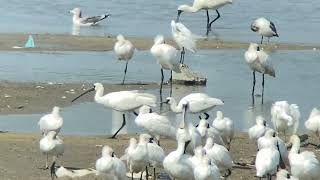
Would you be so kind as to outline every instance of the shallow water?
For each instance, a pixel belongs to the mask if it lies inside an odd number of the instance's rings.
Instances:
[[[100,36],[121,33],[125,35],[136,36],[152,36],[161,33],[171,37],[170,21],[176,18],[176,9],[178,5],[186,3],[191,5],[193,0],[163,0],[159,1],[141,0],[111,0],[107,1],[95,0],[88,1],[80,0],[66,1],[62,0],[50,1],[31,0],[25,1],[14,0],[10,1],[0,0],[1,5],[0,28],[0,32],[44,33],[50,33],[69,34],[78,33],[81,35],[91,35]],[[215,30],[214,35],[221,39],[251,41],[258,41],[259,37],[250,30],[250,24],[257,17],[264,16],[271,19],[276,25],[281,38],[272,41],[281,42],[301,42],[318,43],[320,39],[318,35],[318,30],[320,26],[320,2],[309,0],[302,1],[296,0],[275,0],[263,1],[241,0],[234,0],[234,4],[223,7],[220,11],[222,17],[212,25]],[[103,13],[110,13],[111,17],[100,26],[92,27],[84,27],[79,30],[72,27],[71,16],[68,11],[75,7],[82,7],[84,15],[99,15]],[[206,24],[206,16],[204,11],[194,14],[182,14],[181,21],[187,25],[195,34],[204,36]],[[211,12],[212,17],[216,16],[215,12]]]
[[[270,125],[270,106],[274,101],[285,100],[299,105],[302,114],[301,123],[301,131],[303,122],[308,116],[312,108],[319,106],[320,78],[319,68],[320,64],[318,51],[278,51],[270,52],[270,57],[276,69],[276,78],[266,77],[265,92],[265,104],[260,106],[260,97],[256,97],[256,104],[254,108],[250,107],[251,97],[252,74],[244,61],[242,50],[217,50],[215,51],[201,51],[197,54],[188,54],[185,61],[194,70],[199,71],[208,78],[207,86],[174,86],[173,96],[179,99],[191,92],[205,92],[210,95],[225,100],[225,105],[214,110],[223,110],[224,115],[234,119],[237,131],[246,131],[255,121],[255,117],[260,114],[267,118]],[[42,54],[36,53],[0,53],[0,75],[1,79],[15,81],[36,81],[46,82],[50,81],[59,82],[100,82],[117,83],[121,81],[124,66],[123,62],[115,61],[113,53],[69,53]],[[95,134],[109,134],[121,124],[121,115],[117,114],[112,115],[112,111],[94,103],[84,103],[65,108],[63,112],[65,123],[62,132],[66,134],[78,134],[82,135]],[[160,69],[148,52],[137,52],[133,60],[129,63],[127,75],[129,82],[158,82],[160,78]],[[38,132],[37,122],[42,115],[11,115],[7,116],[1,115],[0,120],[0,130],[31,132]],[[133,122],[134,116],[130,114],[127,132],[133,133],[139,130]],[[256,94],[261,94],[261,76],[257,74]],[[194,115],[189,118],[194,124],[199,120]],[[151,93],[158,94],[158,90],[150,90]],[[215,111],[211,111],[211,117],[215,117]],[[169,93],[165,90],[164,98]],[[173,115],[169,116],[174,119]]]

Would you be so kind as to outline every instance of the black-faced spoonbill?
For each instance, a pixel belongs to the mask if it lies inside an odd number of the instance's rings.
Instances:
[[[170,79],[170,97],[172,93],[172,71],[179,72],[180,72],[178,54],[178,50],[174,47],[165,43],[164,38],[162,35],[157,35],[154,40],[154,44],[150,50],[151,54],[155,57],[158,63],[161,67],[161,76],[160,93],[162,93],[162,87],[164,78],[163,69],[168,70],[171,72]]]
[[[60,133],[59,132],[62,127],[63,123],[63,119],[60,114],[60,108],[56,106],[54,108],[53,106],[52,112],[41,117],[38,123],[39,126],[41,131],[44,136],[50,131],[55,131],[56,133]]]
[[[118,60],[126,61],[126,67],[125,65],[124,75],[123,79],[122,84],[124,84],[127,71],[127,66],[129,61],[132,57],[134,53],[135,49],[133,45],[129,40],[125,39],[123,35],[119,34],[117,37],[117,41],[114,46],[114,51],[116,54],[118,58]]]
[[[188,112],[195,114],[198,113],[202,113],[206,115],[206,116],[205,120],[209,118],[209,114],[207,112],[214,108],[214,107],[224,105],[224,103],[221,99],[213,98],[204,93],[191,93],[180,100],[178,104],[177,104],[176,100],[172,97],[168,97],[164,103],[165,103],[169,104],[172,111],[176,113],[182,113],[183,109],[183,103],[188,102],[189,102],[188,107]]]
[[[50,169],[50,174],[52,179],[54,178],[55,174],[55,170],[56,158],[63,155],[64,151],[64,145],[62,140],[58,137],[56,132],[55,131],[51,131],[47,133],[47,135],[42,138],[39,143],[40,151],[46,155],[47,155],[46,164],[47,167],[48,160],[48,156],[50,155],[53,157],[53,161],[51,166]]]
[[[256,79],[255,75],[256,71],[260,73],[262,73],[262,101],[261,101],[263,105],[264,95],[264,83],[265,85],[264,79],[264,75],[267,74],[273,77],[275,77],[275,71],[272,64],[268,59],[268,54],[259,48],[258,44],[254,43],[250,43],[248,50],[245,52],[244,56],[246,61],[250,68],[253,72],[253,78],[252,97],[252,105],[254,105],[254,95]]]
[[[251,25],[251,30],[258,33],[258,34],[262,36],[261,39],[261,45],[263,42],[263,36],[268,37],[268,43],[270,38],[276,36],[274,37],[279,37],[274,23],[270,21],[263,17],[256,19]]]
[[[68,12],[73,14],[73,24],[79,26],[91,26],[96,25],[102,21],[103,20],[110,16],[110,14],[104,14],[99,16],[83,17],[82,18],[82,13],[80,9],[81,8],[75,8],[73,9]]]
[[[291,175],[288,171],[284,169],[280,169],[277,173],[276,176],[276,180],[299,180],[299,179]]]
[[[105,95],[103,95],[104,89],[103,85],[100,83],[95,83],[93,88],[90,89],[81,94],[77,97],[71,101],[73,102],[82,96],[92,91],[96,91],[96,93],[94,97],[95,102],[96,102],[114,110],[117,111],[121,112],[123,115],[123,120],[122,125],[118,131],[111,137],[113,138],[117,137],[116,136],[120,131],[126,124],[126,120],[125,115],[126,112],[134,112],[134,110],[139,108],[144,105],[152,106],[155,107],[156,105],[156,96],[153,95],[148,93],[141,93],[137,90],[133,91],[126,91],[112,92]]]
[[[219,8],[228,4],[232,4],[232,0],[194,0],[193,5],[191,6],[185,4],[183,5],[178,6],[178,11],[177,20],[175,21],[179,22],[179,19],[182,12],[188,12],[193,13],[197,12],[201,10],[206,10],[207,20],[207,28],[206,33],[207,37],[208,35],[211,30],[211,26],[213,22],[220,18],[220,14],[218,10]],[[210,22],[209,11],[210,10],[215,10],[217,14],[217,17]]]
[[[225,145],[227,145],[227,149],[230,150],[232,139],[233,141],[234,133],[234,125],[233,121],[229,118],[228,117],[224,117],[222,112],[221,111],[217,111],[216,113],[216,117],[211,125],[219,131],[221,136],[223,140]]]
[[[179,47],[181,51],[180,62],[182,64],[184,64],[184,60],[185,50],[186,49],[194,53],[196,52],[196,38],[188,28],[181,23],[177,22],[176,23],[173,19],[171,22],[172,34],[174,40],[177,44]]]
[[[256,124],[254,125],[250,128],[249,127],[248,134],[250,139],[252,139],[256,140],[261,137],[264,136],[265,132],[269,129],[270,129],[267,125],[266,120],[261,116],[257,116],[256,119]]]
[[[273,174],[275,174],[279,165],[280,154],[277,148],[273,146],[270,146],[259,150],[257,154],[255,162],[256,172],[256,176],[260,179],[265,176],[267,176],[267,180],[271,180]]]

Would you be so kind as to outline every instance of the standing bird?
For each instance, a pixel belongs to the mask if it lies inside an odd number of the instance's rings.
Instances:
[[[68,11],[73,14],[73,24],[77,26],[90,26],[97,25],[99,23],[103,20],[110,16],[110,14],[104,14],[99,16],[95,16],[87,17],[89,16],[83,17],[82,18],[82,13],[80,9],[81,8],[73,8],[75,9]]]
[[[263,148],[258,151],[255,162],[256,172],[256,176],[260,178],[264,177],[262,176],[267,176],[268,180],[271,180],[273,174],[275,174],[279,165],[280,154],[277,148],[273,146],[268,147],[264,148]]]
[[[176,128],[172,122],[166,116],[160,115],[156,113],[151,113],[151,108],[148,106],[143,106],[141,107],[140,107],[138,116],[136,117],[135,122],[138,126],[143,128],[145,130],[151,135],[156,138],[157,141],[160,145],[160,136],[167,137],[171,139],[175,139],[176,133]]]
[[[124,163],[118,158],[116,157],[112,148],[106,145],[102,148],[102,157],[97,160],[95,165],[98,173],[108,174],[112,174],[118,180],[126,180],[126,167]]]
[[[244,56],[246,61],[250,68],[253,72],[253,78],[252,97],[252,103],[254,106],[254,95],[255,85],[256,81],[255,74],[256,71],[260,73],[262,73],[262,103],[263,105],[264,95],[264,78],[265,74],[267,74],[273,77],[275,77],[275,71],[272,64],[268,59],[268,54],[259,48],[258,44],[254,43],[250,43],[248,50],[245,52]]]
[[[200,117],[202,113],[206,115],[205,119],[209,119],[209,115],[207,112],[214,108],[214,107],[224,105],[223,101],[219,99],[210,97],[210,96],[204,93],[191,93],[180,100],[178,104],[177,104],[176,100],[172,97],[170,97],[166,98],[166,102],[163,102],[170,105],[171,111],[175,112],[176,113],[181,113],[183,110],[183,104],[187,102],[189,103],[188,108],[188,112],[195,114],[200,113]]]
[[[58,134],[59,133],[61,128],[62,128],[63,123],[63,119],[60,114],[60,108],[56,106],[54,108],[53,106],[52,112],[41,117],[38,123],[39,126],[41,131],[44,136],[50,131],[54,131]]]
[[[171,46],[172,45],[165,44],[164,39],[165,38],[161,35],[157,35],[154,40],[154,44],[150,50],[151,54],[155,57],[158,63],[161,67],[161,76],[160,93],[162,93],[162,87],[164,78],[163,69],[168,70],[170,70],[171,73],[170,78],[170,97],[172,93],[172,71],[179,72],[180,72],[180,70],[179,65],[180,65],[179,61],[177,57],[178,51],[175,47]]]
[[[163,168],[163,161],[165,157],[165,153],[164,151],[158,144],[151,140],[148,144],[148,157],[150,166],[153,167],[153,174],[155,180],[156,178],[156,168]]]
[[[123,120],[122,125],[118,131],[111,137],[113,138],[117,137],[116,136],[120,131],[126,124],[126,120],[125,115],[126,112],[134,112],[135,109],[139,108],[144,105],[152,106],[156,106],[156,98],[154,95],[146,93],[140,93],[137,91],[126,91],[112,92],[105,95],[103,95],[104,91],[104,86],[100,83],[95,83],[93,88],[89,89],[71,101],[73,102],[82,96],[92,91],[96,91],[95,97],[94,98],[95,102],[96,102],[114,110],[121,112],[123,116]]]
[[[299,179],[295,177],[291,175],[290,175],[288,171],[284,169],[282,169],[278,171],[276,175],[276,180],[297,180]]]
[[[286,101],[277,101],[272,105],[271,110],[271,120],[276,131],[280,133],[281,131],[282,133],[283,131],[285,138],[287,134],[290,135],[296,134],[299,126],[300,114],[299,108],[298,105],[294,104],[290,104]]]
[[[179,47],[181,51],[180,62],[182,64],[184,64],[184,60],[185,50],[186,49],[194,53],[196,52],[196,39],[195,35],[193,35],[191,31],[181,23],[180,22],[176,22],[173,20],[171,21],[172,35],[174,40],[177,44]]]
[[[292,147],[289,153],[289,159],[291,170],[292,175],[298,178],[298,179],[309,180],[318,180],[320,176],[320,164],[316,156],[313,152],[309,151],[300,152],[300,140],[298,136],[296,135],[292,135],[290,139],[291,144],[292,142]]]
[[[55,174],[55,170],[56,158],[63,155],[64,151],[64,145],[62,139],[60,139],[55,131],[51,131],[47,133],[47,135],[42,138],[39,143],[40,151],[46,155],[47,156],[46,160],[46,164],[45,168],[48,169],[48,157],[50,154],[53,158],[52,164],[50,168],[50,172],[51,178],[54,178]]]
[[[185,4],[183,5],[178,6],[178,11],[177,20],[175,21],[179,22],[179,19],[182,12],[188,12],[193,13],[197,12],[201,10],[206,10],[207,20],[207,25],[206,36],[208,36],[208,35],[211,30],[211,26],[213,22],[220,18],[220,14],[218,10],[219,8],[228,4],[232,4],[232,0],[194,0],[193,5],[191,6]],[[215,10],[217,14],[217,17],[213,20],[210,23],[209,10]]]
[[[269,129],[270,129],[267,125],[266,120],[261,116],[257,116],[256,119],[256,124],[250,128],[249,127],[248,134],[250,139],[252,139],[256,140],[263,136],[264,136],[265,132]]]
[[[127,71],[127,66],[129,61],[132,57],[135,49],[133,45],[129,40],[125,39],[123,35],[119,34],[117,37],[117,41],[114,46],[114,51],[116,54],[118,58],[118,60],[121,60],[126,61],[126,67],[125,65],[124,75],[122,83],[122,85],[124,84]]]
[[[208,138],[212,138],[215,143],[218,144],[225,146],[225,144],[221,136],[219,131],[214,127],[210,126],[207,120],[203,119],[200,119],[197,129],[201,137],[201,144],[205,144]]]
[[[319,139],[320,135],[320,112],[317,108],[313,108],[311,112],[307,121],[306,120],[304,124],[306,128],[307,129],[310,131],[314,132]],[[319,148],[320,148],[320,145],[316,146]]]
[[[268,43],[270,38],[276,36],[274,37],[279,37],[279,36],[277,32],[276,28],[273,22],[270,21],[263,17],[261,17],[257,19],[251,24],[251,30],[258,33],[258,34],[262,36],[261,39],[261,45],[263,42],[263,36],[268,37]]]
[[[217,111],[216,113],[216,117],[211,125],[219,131],[222,138],[224,142],[227,146],[227,149],[230,150],[231,144],[231,142],[234,136],[234,125],[233,121],[229,118],[228,117],[224,117],[222,112],[221,111]]]

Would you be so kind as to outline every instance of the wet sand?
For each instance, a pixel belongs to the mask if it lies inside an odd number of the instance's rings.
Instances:
[[[44,83],[28,83],[8,82],[2,81],[0,84],[0,114],[23,114],[42,113],[47,112],[51,110],[53,106],[57,106],[64,107],[83,102],[93,101],[93,92],[87,95],[82,97],[73,103],[71,105],[71,100],[86,90],[93,87],[93,84],[71,83],[56,83],[52,82]],[[155,83],[137,83],[133,84],[127,84],[123,85],[111,84],[104,84],[105,89],[105,93],[116,91],[125,90],[141,90],[154,89],[159,88],[159,85]]]
[[[45,158],[39,151],[38,143],[40,139],[40,134],[8,133],[0,133],[0,152],[4,152],[0,154],[0,179],[11,179],[15,180],[24,179],[50,179],[49,170],[38,169],[44,166]],[[65,151],[64,156],[57,161],[59,165],[76,168],[92,168],[95,166],[95,162],[100,156],[101,147],[96,147],[96,145],[108,145],[112,147],[118,157],[122,156],[127,145],[130,137],[138,137],[138,135],[120,135],[117,140],[110,139],[106,136],[90,136],[86,137],[82,136],[62,136],[65,144]],[[238,133],[233,141],[231,148],[231,152],[234,162],[248,162],[252,161],[256,148],[253,142],[248,140],[248,136],[244,133]],[[255,169],[246,169],[234,167],[232,171],[232,175],[227,179],[234,180],[244,179],[247,180],[255,179]],[[176,148],[175,142],[171,140],[166,140],[164,139],[160,142],[167,153]],[[89,175],[78,179],[96,179],[96,175]],[[310,141],[317,143],[316,138],[313,136]],[[314,151],[313,147],[309,147],[306,149]],[[316,151],[317,156],[319,157],[320,153]],[[159,169],[158,174],[164,171]],[[163,172],[160,177],[165,177]],[[63,180],[67,178],[59,178]]]
[[[116,41],[115,36],[95,37],[93,36],[75,36],[67,35],[45,34],[34,34],[33,36],[37,47],[30,49],[20,48],[22,49],[11,48],[14,46],[23,46],[26,41],[28,37],[28,34],[0,34],[0,51],[34,51],[38,52],[45,51],[112,51],[115,41]],[[248,48],[249,42],[226,41],[214,39],[207,39],[202,37],[198,39],[197,45],[198,49],[244,49]],[[273,50],[277,49],[282,50],[311,50],[315,48],[320,50],[320,44],[296,44],[274,43],[273,44],[271,39],[271,43],[267,45],[263,45],[265,49]],[[129,37],[128,39],[132,41],[135,46],[138,50],[149,50],[153,44],[153,39],[145,37]],[[166,43],[174,45],[176,44],[170,39],[166,38]]]

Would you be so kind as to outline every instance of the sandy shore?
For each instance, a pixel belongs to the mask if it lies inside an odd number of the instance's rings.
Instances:
[[[48,170],[38,169],[44,166],[45,158],[39,151],[38,143],[40,138],[40,134],[7,133],[1,133],[0,136],[0,161],[0,179],[11,179],[15,180],[24,179],[49,179],[50,175]],[[116,140],[109,139],[105,136],[91,136],[87,137],[75,136],[62,136],[65,144],[65,155],[58,161],[58,165],[77,168],[94,168],[95,162],[100,156],[101,147],[96,147],[96,145],[110,145],[114,150],[118,157],[122,156],[127,145],[130,137],[139,137],[136,135],[122,135]],[[251,161],[256,153],[256,148],[253,142],[249,141],[247,135],[243,133],[238,133],[232,143],[231,152],[234,162],[247,162]],[[237,180],[241,179],[248,180],[254,179],[255,169],[244,169],[235,167],[232,171],[232,175],[228,179],[233,180]],[[176,145],[174,141],[162,139],[161,143],[167,153],[176,148]],[[79,179],[96,179],[95,175],[90,175]],[[309,141],[317,142],[315,137],[311,137]],[[311,146],[307,149],[315,151]],[[316,151],[317,156],[319,157],[320,153]],[[159,169],[158,173],[164,171]]]
[[[93,84],[67,83],[55,83],[51,82],[45,83],[28,83],[6,82],[0,82],[0,114],[22,114],[41,113],[51,111],[52,106],[58,106],[65,107],[71,105],[71,100],[89,88],[93,87]],[[116,91],[125,90],[140,90],[155,89],[159,88],[159,85],[155,83],[150,83],[146,84],[142,83],[138,84],[127,84],[123,85],[111,84],[104,84],[105,89],[105,93]],[[93,92],[81,98],[74,103],[73,104],[79,103],[87,101],[93,101]]]
[[[37,48],[29,49],[21,49],[11,48],[14,46],[23,46],[28,37],[28,34],[0,34],[0,51],[109,51],[113,50],[114,43],[116,38],[112,36],[99,37],[89,36],[75,36],[67,35],[45,34],[33,34]],[[198,49],[246,49],[248,46],[248,42],[227,41],[212,39],[199,38],[197,43]],[[268,45],[264,45],[265,49],[273,50],[277,49],[282,50],[310,50],[315,48],[320,49],[320,44],[297,44],[271,43]],[[153,44],[153,39],[144,37],[128,37],[133,43],[138,50],[149,50]],[[166,39],[166,42],[170,44],[175,45],[173,41],[169,39]]]

